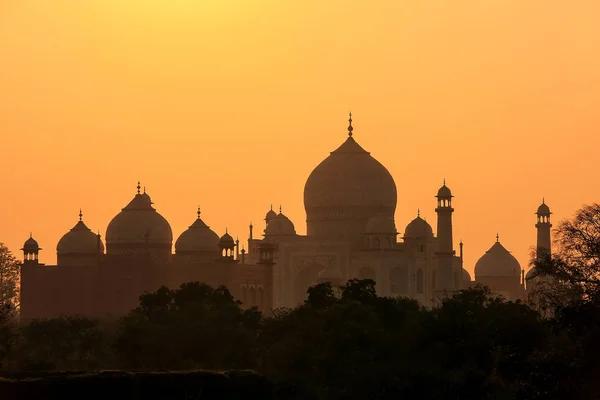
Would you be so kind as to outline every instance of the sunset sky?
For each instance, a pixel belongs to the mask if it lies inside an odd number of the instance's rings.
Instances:
[[[158,211],[170,221],[175,238],[194,221],[199,203],[204,221],[220,234],[228,231],[245,242],[250,220],[260,232],[271,202],[294,221],[298,234],[306,231],[302,189],[311,170],[346,138],[347,112],[353,111],[355,139],[392,172],[399,192],[395,223],[400,234],[419,209],[435,229],[434,195],[445,177],[455,196],[454,233],[456,250],[461,237],[465,244],[465,268],[471,273],[478,258],[494,243],[496,234],[527,270],[530,247],[535,245],[535,212],[543,197],[554,213],[554,226],[584,204],[600,200],[599,158],[600,136],[600,1],[596,0],[190,0],[70,0],[50,1],[4,0],[0,2],[0,118],[2,193],[0,197],[0,240],[21,258],[19,250],[31,230],[42,247],[41,262],[56,263],[56,242],[75,224],[81,206],[86,224],[104,237],[108,223],[133,197],[138,178],[147,189]]]

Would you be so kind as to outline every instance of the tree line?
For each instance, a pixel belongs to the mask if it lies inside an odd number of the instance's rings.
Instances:
[[[115,369],[132,371],[207,370],[256,370],[274,383],[278,399],[397,399],[401,398],[450,399],[587,399],[600,397],[599,369],[600,347],[600,205],[591,205],[580,210],[573,219],[561,223],[556,232],[556,252],[531,260],[540,283],[538,296],[533,307],[525,303],[506,301],[482,286],[456,292],[437,308],[429,309],[410,299],[377,296],[373,280],[349,280],[338,293],[327,283],[310,287],[305,303],[293,309],[278,309],[264,315],[254,308],[246,309],[232,297],[226,287],[213,288],[200,282],[185,283],[176,289],[162,288],[140,297],[138,306],[124,317],[113,320],[96,320],[78,316],[65,316],[16,325],[8,312],[3,312],[0,324],[0,367],[5,375],[26,371],[92,371]]]

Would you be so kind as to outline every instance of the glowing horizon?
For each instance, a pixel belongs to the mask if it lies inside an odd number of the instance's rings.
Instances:
[[[194,221],[199,203],[204,221],[221,236],[226,228],[244,244],[252,220],[257,237],[262,231],[261,222],[271,203],[282,208],[301,235],[306,229],[302,195],[305,182],[313,168],[346,138],[347,112],[353,111],[354,138],[392,173],[399,193],[395,227],[401,233],[419,210],[436,231],[434,195],[445,177],[454,195],[454,247],[464,240],[465,267],[472,275],[475,262],[494,244],[496,233],[525,269],[536,238],[534,213],[544,197],[552,210],[554,226],[600,196],[596,169],[600,95],[600,27],[596,22],[600,3],[586,0],[567,5],[560,1],[466,2],[435,4],[395,1],[332,0],[304,2],[301,6],[269,0],[255,1],[158,2],[68,1],[50,6],[45,1],[10,1],[0,5],[0,49],[6,58],[0,69],[0,123],[5,153],[0,159],[6,187],[0,205],[0,238],[16,255],[31,231],[42,247],[41,262],[55,264],[57,240],[76,224],[80,207],[88,227],[104,235],[109,221],[132,199],[138,179],[145,185],[159,212],[170,222],[175,238]]]

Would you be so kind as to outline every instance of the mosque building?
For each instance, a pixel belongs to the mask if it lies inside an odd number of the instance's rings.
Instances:
[[[374,279],[378,295],[411,297],[427,307],[435,306],[446,295],[477,283],[487,285],[510,300],[525,299],[525,275],[517,260],[497,240],[475,265],[475,282],[463,267],[462,242],[456,255],[452,230],[453,194],[445,182],[436,194],[437,235],[419,213],[406,227],[402,235],[397,230],[394,218],[397,202],[396,184],[389,171],[356,142],[350,115],[347,139],[316,167],[308,177],[304,190],[304,202],[307,218],[307,235],[297,235],[294,224],[280,209],[278,213],[271,208],[264,218],[265,227],[261,238],[254,238],[254,226],[250,223],[247,251],[227,232],[220,237],[201,219],[199,209],[196,220],[176,239],[173,253],[173,233],[167,220],[157,212],[150,197],[139,185],[133,199],[108,224],[104,244],[100,234],[93,232],[85,225],[81,211],[75,226],[61,238],[57,245],[57,266],[39,263],[39,244],[31,237],[24,243],[21,285],[21,318],[27,320],[64,314],[77,314],[93,316],[122,315],[136,306],[140,293],[153,291],[162,285],[177,287],[183,282],[200,281],[216,286],[225,284],[235,298],[247,306],[254,306],[264,311],[280,307],[294,307],[306,299],[308,288],[316,283],[329,282],[338,287],[351,278]],[[550,250],[550,209],[544,203],[538,210],[538,246]]]

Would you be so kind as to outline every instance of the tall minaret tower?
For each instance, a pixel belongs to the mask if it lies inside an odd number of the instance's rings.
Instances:
[[[549,256],[551,253],[551,229],[552,225],[550,221],[550,217],[551,213],[549,207],[545,203],[544,198],[541,205],[538,208],[536,213],[537,215],[537,222],[535,226],[537,229],[537,247],[536,256],[538,260],[544,256],[544,255]]]
[[[444,179],[444,184],[439,190],[436,197],[438,201],[436,212],[438,217],[437,224],[437,250],[435,253],[437,261],[436,279],[434,292],[441,295],[445,292],[448,294],[455,290],[453,275],[453,257],[455,253],[453,247],[452,220],[452,214],[454,210],[451,204],[453,197],[450,190],[446,185]]]

